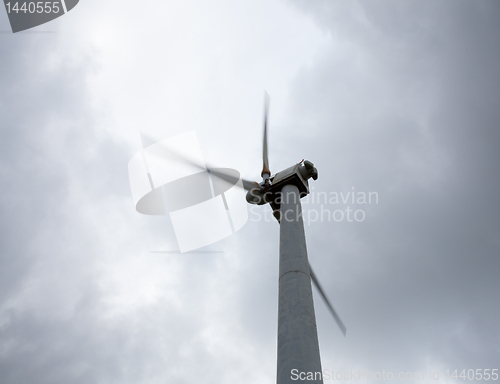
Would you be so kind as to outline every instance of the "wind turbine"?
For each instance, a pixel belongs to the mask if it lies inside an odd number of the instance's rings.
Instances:
[[[247,194],[247,201],[252,204],[270,204],[274,215],[280,223],[279,293],[278,314],[278,351],[277,384],[291,383],[291,371],[296,369],[296,372],[322,372],[311,285],[312,280],[343,334],[346,335],[346,328],[326,296],[308,261],[306,243],[300,199],[309,193],[308,179],[317,180],[318,173],[312,162],[306,160],[279,172],[272,176],[269,165],[267,135],[269,98],[266,92],[264,114],[263,155],[262,181],[258,187],[251,188]],[[314,383],[323,383],[321,374],[319,380],[307,381]]]
[[[270,204],[273,210],[273,214],[280,224],[278,329],[277,374],[277,384],[292,383],[292,370],[297,373],[322,372],[314,308],[312,295],[311,280],[316,287],[343,334],[346,335],[346,328],[325,294],[308,261],[301,203],[300,199],[309,193],[308,179],[317,180],[318,171],[312,162],[305,160],[272,175],[269,167],[267,131],[268,121],[269,97],[266,92],[264,110],[263,153],[262,181],[259,183],[242,179],[242,186],[247,192],[246,199],[248,203],[260,205]],[[171,155],[178,160],[189,163],[211,174],[214,189],[224,190],[223,186],[218,189],[217,184],[227,182],[235,186],[240,179],[238,172],[231,172],[226,168],[215,168],[189,160],[169,149]],[[312,383],[323,383],[321,375],[319,379],[306,381]]]

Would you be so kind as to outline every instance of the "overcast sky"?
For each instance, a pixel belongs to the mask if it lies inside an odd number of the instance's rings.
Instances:
[[[341,334],[315,290],[314,296],[323,369],[338,371],[357,369],[398,372],[440,370],[442,382],[446,382],[446,369],[500,369],[500,203],[500,3],[496,0],[348,0],[164,1],[82,0],[69,14],[28,31],[11,35],[6,12],[0,10],[0,178],[1,251],[0,256],[0,382],[6,384],[275,383],[276,365],[279,226],[275,221],[251,220],[233,236],[203,249],[222,253],[181,254],[149,253],[179,249],[168,217],[143,216],[134,210],[126,164],[141,147],[140,130],[161,138],[195,129],[207,162],[239,170],[245,178],[256,179],[260,176],[263,92],[271,94],[269,130],[270,169],[275,173],[305,158],[315,162],[320,178],[311,184],[315,193],[377,192],[379,204],[326,204],[328,210],[363,209],[365,221],[317,221],[306,224],[309,259],[325,290],[347,326],[347,338]],[[306,214],[322,208],[310,198],[303,205]],[[258,207],[251,212],[264,212],[268,207]]]

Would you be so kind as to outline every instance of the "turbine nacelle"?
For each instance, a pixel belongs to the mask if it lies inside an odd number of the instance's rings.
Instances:
[[[279,210],[280,204],[281,190],[284,185],[289,184],[293,184],[297,186],[300,192],[300,196],[303,197],[309,194],[308,181],[311,177],[315,181],[318,176],[318,172],[313,163],[307,160],[306,160],[277,173],[273,176],[266,178],[260,183],[258,187],[250,189],[247,194],[246,197],[247,202],[251,204],[262,205],[270,203],[274,211]]]

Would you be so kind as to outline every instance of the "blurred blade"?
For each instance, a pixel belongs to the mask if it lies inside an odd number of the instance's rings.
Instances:
[[[207,164],[201,164],[190,159],[180,154],[171,148],[165,148],[169,156],[169,160],[183,164],[188,164],[198,168],[202,171],[208,171],[212,175],[232,184],[237,184],[238,178],[234,176],[234,173],[230,173],[221,169],[216,167],[212,167]],[[255,188],[260,188],[258,183],[254,181],[249,181],[242,178],[243,189],[248,190]],[[151,136],[148,135],[141,132],[141,138],[143,143],[147,143],[151,145],[156,143],[160,141]]]
[[[253,181],[249,181],[245,179],[240,179],[242,180],[243,188],[246,190],[251,190],[255,188],[261,189],[260,185],[257,182]]]
[[[346,328],[338,315],[326,296],[310,265],[309,264],[310,275],[312,280],[322,297],[325,303],[329,309],[335,320],[340,329],[344,335],[345,337],[346,333]]]
[[[270,175],[271,173],[269,169],[268,149],[267,136],[267,128],[268,112],[269,102],[270,98],[268,93],[266,91],[265,94],[264,117],[264,124],[263,147],[263,169],[261,175],[262,176],[266,173]]]
[[[239,178],[234,176],[234,175],[226,171],[224,171],[218,168],[212,168],[207,166],[207,170],[211,173],[210,174],[216,177],[234,185],[238,182]],[[260,188],[259,184],[257,182],[249,181],[244,179],[240,179],[242,180],[243,189],[248,190],[250,190],[256,188]]]

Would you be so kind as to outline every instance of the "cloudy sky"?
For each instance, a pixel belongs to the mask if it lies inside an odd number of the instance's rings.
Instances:
[[[27,32],[11,34],[6,12],[0,10],[0,177],[1,246],[0,259],[0,382],[7,384],[123,383],[273,383],[276,379],[278,264],[279,225],[273,220],[250,221],[235,235],[202,249],[221,253],[179,254],[149,253],[179,249],[168,217],[143,216],[134,210],[126,164],[141,147],[140,130],[161,138],[195,129],[205,157],[211,163],[237,169],[249,180],[259,177],[264,89],[271,95],[269,143],[271,170],[276,172],[306,158],[316,163],[320,178],[312,184],[315,193],[377,192],[379,204],[326,204],[328,210],[363,209],[365,221],[317,221],[306,224],[309,258],[325,290],[347,326],[347,338],[341,334],[315,290],[314,296],[323,369],[338,371],[365,369],[375,372],[440,371],[441,382],[446,382],[446,369],[500,369],[500,278],[500,174],[500,3],[495,0],[362,0],[151,1],[147,2],[82,0],[69,14]],[[303,203],[305,213],[322,208],[310,198]]]

